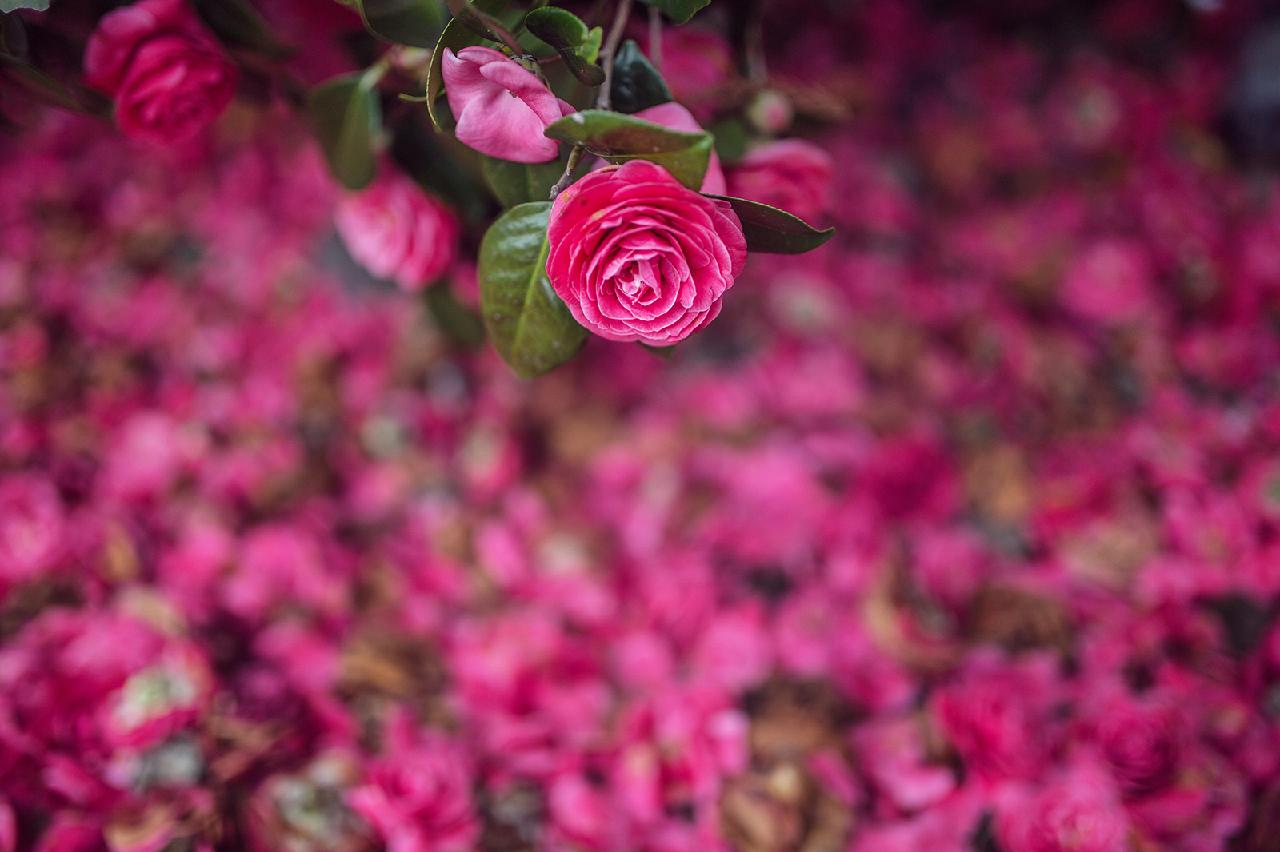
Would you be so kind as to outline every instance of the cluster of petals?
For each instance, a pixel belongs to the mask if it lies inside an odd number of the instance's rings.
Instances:
[[[532,383],[515,379],[492,351],[455,346],[402,289],[373,285],[336,246],[335,213],[352,199],[332,182],[305,128],[279,110],[246,113],[246,133],[210,138],[197,162],[166,151],[143,157],[106,124],[50,111],[0,147],[0,746],[0,850],[463,850],[966,850],[1014,852],[1271,849],[1280,833],[1280,418],[1275,365],[1280,364],[1280,188],[1272,175],[1243,167],[1216,131],[1246,19],[1134,2],[1075,11],[1093,40],[1041,49],[995,6],[960,27],[935,5],[875,0],[856,4],[780,4],[799,36],[776,45],[768,63],[779,92],[825,92],[794,106],[833,160],[828,213],[842,235],[804,257],[758,258],[736,280],[732,309],[664,361],[639,347],[589,340],[580,359]],[[561,228],[596,228],[573,204],[652,206],[669,235],[600,234],[602,252],[552,256],[553,277],[572,310],[602,263],[648,268],[677,241],[706,267],[668,265],[658,280],[682,316],[640,316],[641,295],[619,291],[596,322],[617,338],[661,343],[719,308],[682,299],[685,272],[729,283],[741,262],[714,204],[641,163],[592,172],[563,197]],[[700,233],[663,220],[654,198],[695,209]],[[681,40],[706,53],[705,35],[667,40],[666,68],[688,67]],[[1173,45],[1158,74],[1131,59]],[[833,101],[859,103],[857,122],[836,122]],[[403,232],[382,248],[418,246]]]

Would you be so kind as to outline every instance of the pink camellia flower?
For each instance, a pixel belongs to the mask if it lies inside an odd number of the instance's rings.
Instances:
[[[1114,852],[1128,848],[1131,825],[1114,789],[1103,770],[1091,765],[1071,769],[1058,781],[1036,792],[1019,791],[1003,797],[997,809],[995,827],[1001,848],[1010,852]]]
[[[661,34],[661,61],[663,76],[677,100],[689,106],[694,115],[707,120],[713,114],[724,86],[733,75],[733,61],[731,47],[721,34],[712,29],[694,25],[665,27]],[[640,45],[647,56],[654,56],[655,52],[647,31],[639,34]]]
[[[635,113],[633,117],[655,123],[676,131],[687,132],[702,132],[702,126],[687,108],[680,104],[672,101],[645,109]],[[713,150],[710,155],[707,171],[700,188],[702,192],[722,195],[726,193],[727,187],[722,167],[718,156]]]
[[[386,727],[386,754],[367,766],[365,783],[348,794],[347,799],[351,808],[373,826],[385,841],[390,852],[450,852],[474,849],[479,827],[472,804],[470,786],[472,769],[468,757],[453,741],[434,731],[417,731],[408,713],[396,713]]]
[[[948,767],[927,762],[927,753],[922,726],[914,717],[889,717],[869,722],[854,730],[852,742],[873,787],[903,812],[913,812],[938,803],[955,790],[957,784],[954,772]]]
[[[213,122],[222,113],[234,95],[237,83],[237,69],[183,0],[142,0],[105,15],[87,43],[84,63],[87,82],[115,99],[117,122],[125,135],[158,144],[173,144],[188,139]]]
[[[1006,665],[994,658],[974,659],[965,677],[941,688],[932,697],[930,708],[935,724],[952,745],[969,772],[981,782],[993,785],[1010,778],[1025,778],[1034,775],[1051,755],[1057,732],[1052,723],[1052,712],[1058,687],[1052,659],[1045,657],[1028,658],[1017,665]]]
[[[808,221],[815,221],[824,215],[830,207],[833,165],[830,155],[814,144],[798,139],[787,139],[769,143],[753,149],[731,169],[728,175],[729,194],[772,205]]]
[[[1087,320],[1103,324],[1132,322],[1150,313],[1155,303],[1151,262],[1146,249],[1142,244],[1117,238],[1103,238],[1080,249],[1067,268],[1062,281],[1061,300],[1066,308]]]
[[[278,523],[260,526],[244,535],[236,570],[227,577],[223,585],[223,600],[227,608],[239,617],[253,621],[264,618],[281,606],[306,607],[319,613],[332,614],[339,612],[344,605],[343,592],[316,539],[300,527]]]
[[[639,341],[658,346],[671,346],[709,323],[720,313],[722,298],[745,265],[746,243],[741,225],[727,202],[710,199],[682,186],[662,167],[640,160],[591,173],[560,195],[552,208],[548,236],[550,244],[547,271],[553,287],[578,322],[597,335],[616,341]]]
[[[500,159],[524,163],[541,163],[556,159],[559,144],[543,134],[547,126],[574,111],[571,105],[558,99],[536,75],[497,50],[473,45],[456,52],[446,49],[442,59],[442,70],[447,100],[457,122],[455,133],[459,141],[480,152]]]
[[[1180,768],[1185,747],[1185,734],[1179,709],[1174,702],[1140,702],[1127,696],[1108,703],[1101,714],[1095,737],[1123,795],[1130,796],[1141,795],[1164,787],[1171,783]]]
[[[213,676],[204,653],[186,637],[168,634],[130,614],[113,610],[74,610],[53,608],[36,618],[0,649],[0,693],[6,697],[0,717],[0,777],[14,780],[6,790],[23,802],[54,800],[88,808],[116,800],[137,778],[138,765],[128,760],[194,725],[206,709],[213,692]]]
[[[64,513],[56,491],[50,483],[41,478],[24,475],[14,475],[0,481],[0,585],[32,579],[50,567],[58,554],[64,528]]]
[[[353,257],[372,275],[393,280],[407,291],[420,290],[445,273],[455,260],[460,225],[449,209],[425,193],[409,178],[395,174],[380,178],[372,187],[349,195],[340,202],[335,213],[335,221],[339,234]]]

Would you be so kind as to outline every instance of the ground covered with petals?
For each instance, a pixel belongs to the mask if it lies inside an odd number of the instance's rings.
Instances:
[[[1270,850],[1280,832],[1280,202],[1273,174],[1246,164],[1220,133],[1240,22],[1157,3],[1106,4],[1080,41],[1025,36],[1018,21],[950,20],[903,3],[874,2],[794,12],[798,34],[770,57],[771,71],[803,112],[826,117],[816,138],[835,157],[833,243],[803,258],[753,257],[712,325],[664,360],[638,346],[592,339],[579,360],[534,382],[516,380],[492,351],[461,348],[434,327],[417,297],[364,276],[333,231],[340,192],[289,113],[235,106],[206,143],[181,154],[142,153],[105,125],[53,113],[0,146],[0,850],[755,850]]]

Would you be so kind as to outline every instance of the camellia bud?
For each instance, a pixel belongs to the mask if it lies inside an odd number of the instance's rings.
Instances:
[[[776,134],[785,130],[790,126],[794,116],[793,109],[789,99],[783,94],[775,90],[767,89],[758,93],[747,108],[746,115],[753,127],[766,134]]]

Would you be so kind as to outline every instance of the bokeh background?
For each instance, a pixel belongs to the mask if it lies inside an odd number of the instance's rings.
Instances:
[[[458,300],[434,303],[367,276],[336,237],[333,214],[343,197],[288,98],[242,97],[205,138],[171,151],[128,143],[106,121],[38,107],[6,82],[0,105],[10,127],[0,142],[0,850],[750,850],[756,852],[1280,849],[1280,202],[1273,165],[1280,150],[1280,25],[1262,4],[1134,0],[1088,3],[834,1],[766,4],[761,39],[746,43],[799,134],[823,146],[836,163],[825,214],[839,234],[804,258],[753,257],[716,323],[666,357],[593,338],[575,362],[535,381],[519,381],[474,334],[474,240],[450,276]],[[690,26],[664,36],[663,65],[675,95],[697,112],[741,86],[729,13],[720,0]],[[306,81],[355,65],[344,40],[354,19],[331,1],[261,3],[276,29],[303,47],[293,71]]]

